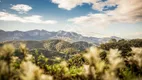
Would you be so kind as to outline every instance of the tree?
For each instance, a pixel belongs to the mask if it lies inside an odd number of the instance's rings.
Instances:
[[[114,43],[118,41],[115,39],[111,39],[110,41],[109,39],[109,43]]]

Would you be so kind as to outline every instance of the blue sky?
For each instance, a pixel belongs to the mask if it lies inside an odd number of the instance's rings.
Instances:
[[[132,3],[128,3],[129,0],[120,1],[114,0],[0,0],[0,29],[8,31],[19,30],[24,31],[36,29],[44,29],[50,31],[60,31],[58,30],[72,31],[88,36],[102,37],[113,36],[117,36],[125,38],[142,38],[142,8],[142,4],[141,0],[134,0],[130,2]]]

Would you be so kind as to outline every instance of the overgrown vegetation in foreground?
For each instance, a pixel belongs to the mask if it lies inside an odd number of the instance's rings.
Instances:
[[[83,53],[77,54],[68,59],[64,59],[60,57],[57,57],[53,60],[57,63],[51,65],[49,62],[49,59],[44,56],[37,51],[36,50],[34,55],[27,49],[25,44],[21,44],[18,49],[15,49],[13,45],[9,44],[5,44],[0,49],[0,80],[142,80],[142,48],[131,47],[131,51],[130,51],[124,54],[128,54],[124,57],[120,54],[123,53],[117,49],[104,50],[100,48],[92,47],[85,52]]]

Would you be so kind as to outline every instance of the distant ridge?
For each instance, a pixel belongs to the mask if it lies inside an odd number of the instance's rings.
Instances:
[[[56,32],[52,31],[40,30],[35,29],[37,30],[22,31],[17,31],[19,30],[13,31],[8,31],[0,30],[0,40],[1,42],[4,41],[20,40],[29,40],[38,41],[52,39],[61,39],[65,41],[72,42],[83,41],[96,44],[104,43],[110,40],[110,39],[114,39],[118,40],[122,38],[120,38],[115,36],[102,38],[92,37],[83,36],[83,35],[73,32],[62,31],[62,30]]]

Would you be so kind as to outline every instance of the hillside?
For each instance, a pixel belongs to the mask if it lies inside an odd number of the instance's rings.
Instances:
[[[92,46],[92,44],[89,44],[91,43],[81,41],[72,43],[62,40],[56,39],[49,39],[51,40],[37,41],[15,41],[17,40],[13,41],[8,41],[2,42],[0,43],[2,47],[3,44],[10,44],[8,43],[13,44],[17,49],[19,47],[20,43],[22,43],[26,44],[27,48],[30,50],[38,49],[42,49],[50,51],[58,52],[65,53],[75,53],[79,51],[82,51]]]
[[[98,45],[98,44],[106,42],[113,38],[118,40],[121,39],[121,38],[113,36],[114,37],[107,37],[103,38],[91,37],[84,36],[80,34],[73,32],[59,31],[55,32],[51,32],[44,30],[33,30],[22,32],[24,31],[6,31],[0,30],[0,40],[1,42],[4,41],[20,40],[31,40],[38,41],[52,39],[63,39],[61,40],[72,42],[83,41],[91,43]]]

